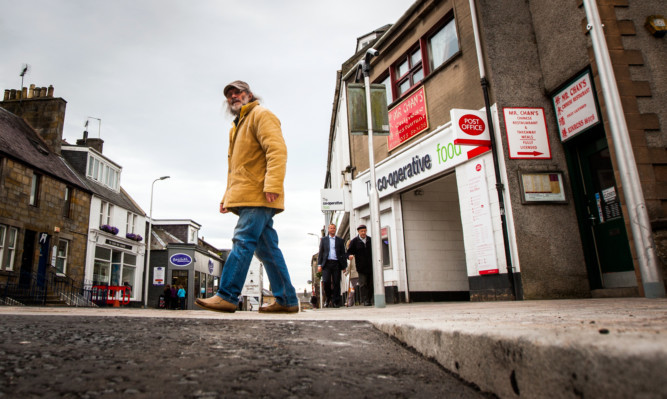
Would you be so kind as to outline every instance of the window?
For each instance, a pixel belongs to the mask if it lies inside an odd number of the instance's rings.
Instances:
[[[3,269],[9,271],[13,270],[13,267],[16,250],[16,245],[18,232],[17,228],[0,225],[0,263]]]
[[[118,190],[119,178],[120,170],[116,169],[115,167],[105,163],[105,162],[90,154],[88,161],[88,167],[87,176],[91,179],[114,190]]]
[[[412,87],[420,82],[424,76],[424,72],[422,66],[421,48],[418,46],[401,59],[395,67],[396,84],[398,97],[400,96],[408,91]]]
[[[138,216],[130,212],[127,213],[126,228],[126,234],[131,234],[135,233],[135,229],[137,217]]]
[[[67,186],[65,187],[64,196],[63,217],[68,218],[70,218],[71,211],[71,207],[72,191],[70,187]]]
[[[109,283],[111,250],[106,248],[101,247],[97,246],[95,250],[94,266],[93,275],[93,285],[108,285]]]
[[[386,89],[387,105],[391,104],[393,100],[392,89],[391,83],[391,79],[390,75],[388,75],[378,83],[384,85]]]
[[[32,178],[29,204],[33,206],[38,206],[38,205],[40,182],[41,179],[39,175],[35,174],[33,174]]]
[[[387,105],[391,104],[395,98],[399,98],[420,82],[434,70],[444,64],[460,51],[454,18],[449,20],[443,25],[439,25],[428,34],[420,38],[416,46],[397,60],[389,69],[389,73],[377,83],[384,84],[387,88]]]
[[[440,29],[432,36],[428,38],[428,48],[430,71],[434,70],[447,61],[459,51],[459,47],[455,23],[456,21],[452,20]]]
[[[69,241],[63,239],[59,239],[57,250],[56,265],[56,269],[58,273],[66,273],[68,253]]]
[[[114,205],[101,200],[99,226],[106,225],[112,226],[113,212]]]

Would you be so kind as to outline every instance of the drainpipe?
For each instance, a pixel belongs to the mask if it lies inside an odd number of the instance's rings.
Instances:
[[[500,170],[496,145],[496,137],[491,110],[488,89],[488,81],[486,76],[477,20],[475,0],[469,0],[478,64],[480,75],[480,81],[482,86],[489,129],[492,136],[490,147],[492,153],[496,184],[496,189],[498,197],[503,239],[508,276],[511,291],[515,300],[520,300],[514,280],[508,229],[507,225],[503,191],[504,192]]]
[[[596,0],[583,0],[588,22],[587,28],[590,34],[608,118],[623,191],[627,205],[629,219],[640,270],[645,298],[665,298],[665,290],[658,266],[651,226],[642,190],[623,109],[608,49],[605,38]]]

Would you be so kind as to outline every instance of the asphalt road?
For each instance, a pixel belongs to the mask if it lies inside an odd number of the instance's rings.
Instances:
[[[415,353],[372,327],[371,323],[356,321],[293,321],[115,317],[3,315],[0,321],[0,398],[62,397],[67,398],[227,398],[235,397],[276,398],[492,398],[451,375],[437,364]]]

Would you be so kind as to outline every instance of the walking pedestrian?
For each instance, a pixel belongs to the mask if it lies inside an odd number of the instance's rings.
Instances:
[[[164,308],[166,309],[170,309],[172,305],[172,300],[171,285],[167,284],[164,289],[163,293],[164,301]]]
[[[298,300],[282,253],[278,246],[278,236],[273,227],[273,217],[284,210],[284,181],[286,169],[287,153],[279,119],[269,110],[260,105],[259,101],[246,82],[234,81],[226,86],[223,91],[230,112],[235,118],[229,134],[228,168],[227,187],[220,205],[220,212],[224,214],[231,212],[239,216],[234,232],[232,250],[227,259],[216,295],[206,299],[197,299],[196,304],[205,309],[231,313],[237,310],[238,301],[254,253],[263,264],[269,278],[275,302],[259,308],[259,313],[298,313]]]
[[[324,307],[340,307],[341,303],[341,292],[340,288],[341,274],[347,267],[347,259],[345,255],[345,251],[344,242],[341,238],[336,236],[336,232],[337,228],[335,224],[328,225],[328,235],[322,238],[319,245],[318,264],[318,272],[322,272],[322,280],[327,301]]]
[[[185,290],[183,285],[179,285],[179,288],[177,292],[178,302],[178,308],[182,310],[186,310],[186,290]]]
[[[367,235],[367,227],[363,224],[357,227],[358,236],[351,240],[347,254],[349,259],[354,259],[358,276],[358,282],[361,298],[361,302],[366,306],[372,306],[373,290],[373,279],[372,256],[371,237]]]

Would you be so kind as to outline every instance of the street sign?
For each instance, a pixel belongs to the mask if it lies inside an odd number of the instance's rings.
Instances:
[[[505,126],[508,140],[509,156],[512,159],[551,159],[551,154],[545,116],[543,108],[533,108],[518,107],[514,108],[503,108],[505,122]]]
[[[455,109],[450,110],[452,126],[454,133],[454,145],[490,146],[491,144],[489,131],[485,113],[477,110]]]
[[[565,141],[586,130],[593,126],[597,125],[600,121],[593,82],[590,72],[586,72],[580,76],[571,83],[555,94],[552,98],[553,104],[556,112],[561,141]]]

